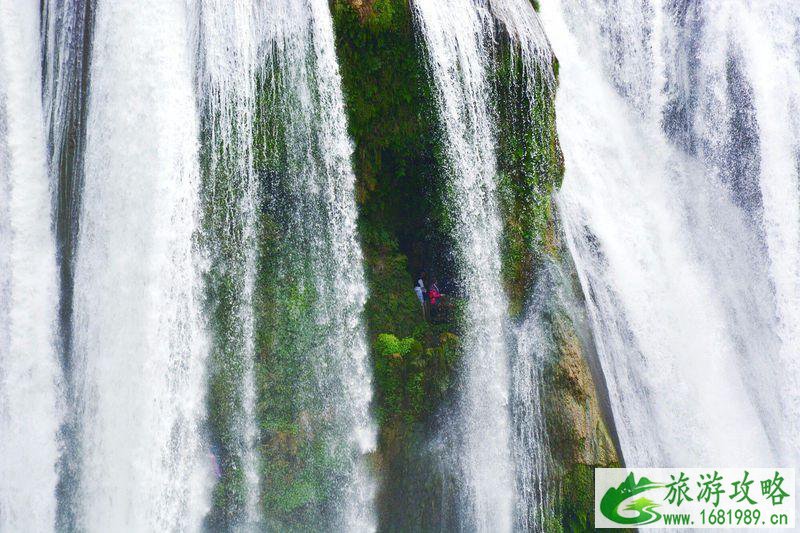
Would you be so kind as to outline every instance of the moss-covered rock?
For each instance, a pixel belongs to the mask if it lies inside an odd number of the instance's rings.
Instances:
[[[508,37],[501,32],[493,83],[497,97],[499,195],[504,225],[502,248],[503,266],[503,279],[512,316],[519,316],[545,256],[557,257],[559,251],[553,194],[560,187],[564,172],[564,163],[556,128],[554,75],[540,70],[533,74],[537,82],[531,86],[517,47],[511,45]]]
[[[452,374],[460,349],[458,337],[450,333],[443,333],[436,347],[425,349],[420,341],[412,337],[400,339],[391,334],[379,334],[374,343],[374,367],[379,421],[384,427],[393,423],[412,424],[433,413],[450,387]]]
[[[440,276],[448,276],[452,269],[450,236],[442,228],[442,185],[436,155],[439,150],[439,135],[430,81],[427,75],[425,59],[416,35],[408,0],[364,0],[355,7],[357,0],[334,0],[333,7],[337,47],[347,107],[349,132],[355,143],[354,163],[362,231],[387,233],[407,260],[409,271],[415,274],[434,266]],[[370,247],[376,240],[364,238],[365,254],[371,254]]]
[[[420,336],[427,328],[421,305],[412,289],[413,283],[409,269],[407,256],[400,251],[396,240],[388,230],[362,223],[360,230],[362,239],[369,295],[364,311],[368,322],[368,329],[373,337],[379,333],[391,333],[400,337]]]
[[[551,453],[555,462],[557,482],[559,487],[557,502],[559,514],[564,531],[585,531],[593,529],[594,468],[619,466],[619,460],[614,443],[609,433],[597,396],[597,388],[586,360],[583,347],[573,325],[566,315],[557,313],[552,319],[551,325],[556,345],[556,356],[545,369],[544,377],[545,389],[545,414]]]
[[[254,304],[256,335],[256,415],[259,425],[259,443],[261,490],[261,502],[268,525],[273,529],[285,531],[306,531],[327,521],[330,509],[336,503],[330,500],[336,482],[329,473],[338,471],[330,465],[337,460],[335,451],[328,449],[326,437],[331,428],[324,406],[315,390],[317,381],[311,357],[318,353],[317,336],[325,334],[313,326],[314,305],[316,296],[314,284],[309,282],[308,266],[287,251],[292,241],[283,239],[286,231],[266,212],[261,216],[260,249],[270,251],[259,256]]]
[[[425,321],[412,289],[416,274],[435,265],[440,278],[454,273],[451,239],[441,198],[444,186],[439,160],[441,148],[432,88],[408,0],[332,0],[334,23],[351,136],[354,141],[361,232],[370,294],[365,311],[372,350],[376,413],[380,424],[379,449],[374,460],[382,481],[378,503],[381,531],[442,529],[448,525],[448,504],[442,496],[447,482],[436,470],[435,452],[429,448],[437,412],[450,401],[453,370],[459,357],[458,328],[453,324],[433,325]],[[502,250],[503,279],[513,317],[521,318],[543,264],[558,260],[565,253],[552,199],[564,176],[563,159],[555,127],[555,85],[540,83],[538,92],[527,92],[517,51],[503,42],[497,48],[491,82],[497,102],[498,189],[504,227]],[[549,318],[555,347],[549,368],[544,369],[546,425],[550,434],[559,494],[555,500],[560,520],[552,528],[575,531],[591,527],[592,468],[619,462],[597,400],[597,388],[586,361],[585,348],[566,314],[553,313]],[[552,68],[557,78],[558,63],[554,58]],[[538,73],[543,80],[550,73]]]
[[[555,98],[559,63],[553,57],[552,72],[536,71],[534,88],[525,82],[524,62],[515,48],[501,32],[493,83],[498,100],[498,147],[499,193],[504,226],[502,248],[502,274],[512,316],[521,318],[532,299],[547,297],[547,302],[537,304],[548,310],[544,317],[554,350],[542,368],[545,422],[552,459],[551,483],[558,488],[554,498],[558,523],[548,524],[548,530],[585,531],[593,526],[593,471],[595,467],[609,467],[619,464],[617,452],[598,399],[601,383],[596,383],[587,361],[588,349],[580,337],[563,301],[563,290],[557,289],[534,295],[534,288],[550,267],[567,272],[566,278],[574,278],[574,269],[563,244],[563,232],[556,215],[553,196],[561,185],[564,174],[564,161],[556,131]],[[571,311],[585,315],[585,308],[576,304]]]
[[[425,383],[437,381],[427,373],[441,370],[426,367],[430,351],[458,352],[451,348],[457,333],[453,324],[432,324],[425,319],[413,289],[417,273],[433,264],[440,273],[449,269],[448,236],[441,229],[439,205],[440,182],[436,156],[438,140],[430,82],[426,73],[425,60],[418,45],[408,0],[334,0],[333,7],[336,39],[346,101],[350,133],[355,143],[355,164],[360,212],[359,229],[362,239],[369,293],[365,311],[376,373],[388,334],[414,345],[415,365],[427,368]],[[379,386],[375,396],[386,397]],[[418,378],[408,380],[408,387]],[[403,353],[405,362],[410,353]]]
[[[597,396],[595,382],[585,358],[580,341],[568,317],[563,314],[555,314],[552,325],[557,347],[557,358],[545,369],[546,399],[546,413],[548,420],[548,432],[554,456],[560,463],[568,465],[581,464],[609,465],[618,462],[616,450],[605,423]]]
[[[430,529],[444,510],[431,508],[432,502],[441,502],[437,478],[432,471],[435,459],[426,453],[426,444],[435,432],[431,418],[450,393],[460,349],[456,323],[433,324],[425,320],[413,288],[416,277],[423,269],[442,279],[452,276],[451,237],[443,230],[442,185],[437,161],[438,137],[431,87],[415,30],[408,0],[333,0],[333,11],[337,44],[351,136],[355,143],[354,163],[360,212],[359,226],[369,291],[365,312],[373,362],[375,410],[379,424],[379,448],[374,461],[381,483],[378,499],[379,530],[388,531]]]

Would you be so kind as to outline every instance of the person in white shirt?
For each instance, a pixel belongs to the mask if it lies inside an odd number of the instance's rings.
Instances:
[[[421,304],[423,313],[423,317],[427,320],[427,301],[426,303],[427,293],[424,282],[425,274],[426,273],[422,272],[414,288],[416,294]]]

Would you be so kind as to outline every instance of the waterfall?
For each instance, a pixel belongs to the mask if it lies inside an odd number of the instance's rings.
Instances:
[[[501,252],[502,225],[496,195],[498,167],[496,148],[497,95],[489,81],[496,60],[492,49],[499,41],[507,47],[510,64],[522,61],[519,79],[514,68],[509,83],[521,86],[527,104],[507,113],[520,115],[511,120],[525,129],[514,134],[540,136],[534,117],[536,103],[554,88],[550,48],[540,22],[530,3],[515,0],[434,2],[418,0],[412,6],[426,46],[440,114],[448,179],[447,194],[461,287],[466,297],[463,382],[456,423],[448,430],[463,446],[456,461],[461,481],[464,528],[484,530],[543,529],[546,513],[547,444],[540,402],[541,367],[549,347],[539,313],[542,306],[534,300],[528,320],[511,330],[508,307],[501,282]]]
[[[10,531],[47,531],[55,525],[58,446],[57,434],[62,417],[61,375],[56,348],[56,307],[58,299],[55,241],[52,231],[51,194],[47,175],[46,142],[40,93],[41,75],[38,3],[5,0],[0,3],[0,480],[0,529]]]
[[[509,446],[510,438],[509,387],[508,310],[501,283],[500,239],[502,230],[495,194],[496,162],[488,76],[491,16],[484,3],[468,0],[415,0],[413,9],[425,42],[445,139],[444,146],[448,177],[447,196],[455,239],[460,282],[466,297],[464,324],[464,358],[458,415],[450,430],[464,449],[454,450],[465,499],[462,521],[466,529],[509,531],[512,526],[514,494],[513,469]]]
[[[72,312],[75,246],[77,237],[83,174],[83,154],[86,136],[86,103],[88,96],[90,52],[93,2],[82,0],[48,0],[42,4],[42,29],[43,98],[45,109],[45,130],[48,135],[49,172],[53,201],[60,291],[58,332],[60,357],[64,376],[64,391],[67,407],[61,431],[62,453],[59,464],[57,530],[72,530],[76,528],[76,503],[75,499],[80,456],[80,418],[75,408],[77,398],[71,370],[72,360]]]
[[[533,292],[533,302],[524,321],[515,331],[517,356],[512,367],[511,392],[511,403],[515,429],[512,450],[516,473],[516,530],[529,531],[543,531],[547,519],[555,515],[550,496],[551,488],[548,483],[551,471],[549,445],[544,420],[542,384],[542,371],[547,355],[553,351],[552,335],[543,317],[548,299],[552,297],[552,282],[546,273]]]
[[[548,259],[537,270],[535,283],[527,297],[524,318],[513,329],[514,348],[511,359],[510,402],[513,428],[511,450],[515,473],[515,531],[545,531],[545,527],[555,519],[553,471],[543,408],[543,370],[557,350],[554,328],[547,317],[563,313],[565,285],[563,269]],[[511,116],[512,134],[524,140],[529,135],[535,145],[527,145],[526,159],[534,163],[524,166],[525,178],[539,187],[538,193],[545,198],[542,183],[551,178],[548,174],[550,161],[542,154],[552,142],[547,114],[555,86],[550,46],[540,21],[530,2],[515,0],[492,0],[489,4],[502,36],[496,41],[508,47],[511,75],[507,83],[512,84],[510,101],[501,99],[497,105],[513,108],[505,113]],[[519,69],[513,68],[519,62]]]
[[[626,464],[638,466],[794,466],[800,455],[800,6],[781,0],[546,0],[540,21],[532,0],[410,0],[406,3],[315,0],[0,0],[0,531],[373,531],[392,527],[392,501],[418,487],[408,524],[440,524],[466,531],[544,531],[567,517],[584,473],[608,447],[597,404],[608,404]],[[352,95],[362,155],[366,226],[381,235],[371,272],[395,280],[376,291],[375,328],[413,342],[413,356],[387,354],[398,370],[380,390],[381,446],[374,417],[370,349],[364,312],[369,291],[358,229],[357,182],[332,16],[339,36],[355,83],[372,78],[374,86]],[[435,254],[455,275],[453,320],[424,322],[399,272],[426,259]],[[598,393],[580,368],[580,402],[558,398],[568,386],[550,374],[553,362],[568,366],[587,355]],[[546,422],[578,428],[584,411],[590,437],[550,436],[592,450],[564,459],[548,440]],[[399,184],[417,183],[397,204],[420,200],[413,223],[379,213]],[[395,75],[382,77],[393,57],[416,80],[418,43],[430,84],[411,88]],[[578,481],[561,497],[555,484],[575,458]],[[401,119],[371,131],[370,117],[396,109]],[[373,469],[401,477],[380,496]],[[462,343],[457,377],[448,375],[455,358],[455,332]],[[373,104],[385,86],[398,94]],[[373,42],[388,50],[365,53]]]
[[[633,466],[792,465],[797,457],[800,268],[798,162],[799,148],[797,47],[798,7],[780,2],[617,2],[611,10],[605,1],[561,0],[544,3],[543,22],[562,65],[557,103],[558,126],[568,168],[558,202],[588,305],[625,461]]]
[[[200,274],[193,244],[199,221],[198,117],[195,100],[192,43],[193,14],[181,3],[150,1],[134,5],[107,0],[97,2],[91,71],[84,177],[75,267],[73,380],[79,383],[79,408],[82,418],[79,527],[88,531],[151,530],[198,530],[207,510],[210,473],[200,426],[204,416],[206,342],[200,317]]]
[[[516,80],[524,84],[531,105],[535,100],[535,94],[541,91],[543,81],[546,88],[552,88],[554,83],[552,67],[552,52],[540,20],[531,3],[519,0],[491,0],[490,5],[492,13],[496,19],[503,27],[510,41],[510,46],[514,49],[518,50],[523,64],[523,80]],[[542,79],[536,78],[541,75]]]
[[[222,472],[217,503],[220,524],[256,524],[260,522],[258,468],[255,448],[257,433],[255,410],[253,293],[256,273],[256,208],[259,193],[254,173],[252,152],[258,46],[259,10],[257,4],[249,0],[226,1],[206,0],[200,5],[201,99],[204,116],[203,170],[204,242],[206,260],[210,266],[206,277],[207,307],[210,317],[208,326],[214,336],[210,375],[211,382],[210,417],[215,446]]]
[[[367,344],[362,315],[367,296],[362,254],[356,231],[355,177],[351,162],[353,148],[348,133],[330,9],[327,0],[273,0],[268,2],[265,31],[266,66],[264,72],[261,135],[265,181],[269,190],[265,213],[278,236],[260,253],[269,255],[268,275],[276,290],[273,300],[277,317],[266,328],[272,331],[275,339],[264,346],[270,360],[281,366],[280,375],[292,375],[291,398],[282,399],[270,390],[281,383],[264,383],[265,392],[278,404],[267,408],[265,439],[278,430],[281,412],[289,411],[307,437],[323,449],[325,470],[320,470],[319,459],[304,458],[300,468],[321,481],[325,495],[324,508],[313,506],[300,521],[316,528],[350,531],[374,531],[373,501],[376,488],[367,470],[365,455],[376,448],[376,431],[370,414],[371,378]],[[270,491],[289,491],[279,477],[270,479]]]

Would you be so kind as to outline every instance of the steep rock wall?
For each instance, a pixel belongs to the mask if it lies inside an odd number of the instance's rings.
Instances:
[[[351,134],[356,146],[355,159],[363,241],[370,294],[366,309],[376,383],[376,408],[380,425],[379,449],[374,462],[381,478],[379,517],[381,530],[424,529],[449,525],[446,476],[436,470],[436,444],[431,441],[438,419],[446,410],[459,352],[457,316],[443,325],[426,322],[411,287],[420,270],[434,270],[433,276],[448,279],[453,268],[446,216],[441,200],[440,139],[424,56],[414,28],[407,0],[336,0],[332,3]],[[553,197],[563,178],[563,161],[555,128],[554,91],[544,88],[532,103],[527,101],[519,84],[511,83],[522,63],[498,47],[497,68],[492,77],[497,103],[499,179],[500,202],[504,221],[503,279],[513,316],[521,322],[536,295],[537,282],[553,264],[561,274],[557,283],[568,290],[549,290],[547,310],[543,315],[552,348],[544,359],[542,396],[552,464],[551,473],[559,528],[578,531],[591,525],[593,467],[620,463],[604,407],[602,375],[593,371],[593,349],[590,336],[579,325],[586,318],[556,215]]]

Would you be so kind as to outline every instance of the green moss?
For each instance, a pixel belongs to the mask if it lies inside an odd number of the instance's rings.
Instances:
[[[426,418],[444,393],[455,358],[455,341],[440,336],[447,326],[432,326],[425,321],[414,291],[408,254],[430,223],[429,179],[433,172],[433,131],[426,115],[426,84],[414,37],[410,11],[405,0],[364,1],[358,4],[337,0],[332,5],[350,132],[355,142],[354,165],[357,177],[357,198],[360,205],[359,231],[362,239],[369,296],[365,309],[373,363],[376,414],[384,436],[389,425],[413,425]],[[318,339],[327,333],[313,322],[316,297],[313,270],[294,235],[309,229],[293,227],[286,214],[292,207],[268,202],[271,197],[300,202],[284,182],[285,168],[292,163],[285,147],[283,119],[275,110],[288,103],[275,101],[275,93],[266,89],[260,91],[254,157],[255,165],[267,190],[261,212],[258,275],[255,292],[257,411],[260,430],[262,505],[273,529],[301,530],[324,524],[335,505],[337,463],[346,459],[333,438],[322,391],[315,390],[311,354],[319,354]],[[399,345],[391,346],[378,342],[380,332],[394,335]],[[260,86],[269,87],[280,73],[265,72]]]
[[[560,187],[563,176],[563,158],[556,133],[554,91],[541,72],[535,73],[536,85],[532,95],[529,90],[519,50],[505,44],[500,49],[493,78],[498,100],[498,142],[499,192],[504,224],[502,251],[504,284],[508,295],[512,316],[519,316],[544,256],[558,254],[552,195]]]
[[[203,246],[211,263],[205,277],[205,307],[210,326],[211,344],[209,359],[208,393],[206,398],[210,439],[221,470],[221,477],[213,488],[212,508],[207,518],[207,525],[212,529],[222,530],[234,527],[244,519],[247,488],[243,471],[243,448],[240,437],[239,422],[243,415],[243,392],[241,385],[246,365],[244,358],[246,353],[240,312],[245,304],[241,297],[245,274],[243,229],[241,220],[231,220],[227,205],[238,205],[243,189],[234,161],[241,155],[210,143],[215,116],[204,123],[201,157],[203,205]]]
[[[349,130],[355,142],[355,165],[360,213],[359,229],[362,240],[369,294],[365,312],[372,351],[379,419],[386,424],[390,420],[418,421],[433,410],[442,393],[429,397],[428,390],[446,390],[444,374],[452,371],[452,360],[447,367],[428,368],[429,350],[454,352],[454,324],[433,325],[425,321],[420,304],[412,290],[416,272],[434,263],[441,274],[449,268],[446,253],[448,238],[442,227],[441,188],[437,163],[438,137],[432,94],[424,57],[417,41],[408,0],[334,0],[333,5],[334,27],[347,107]],[[389,349],[385,343],[391,337],[403,344]],[[442,359],[437,352],[430,357]]]
[[[335,436],[335,423],[328,415],[326,397],[318,390],[319,382],[314,370],[318,365],[314,358],[324,357],[320,344],[327,332],[314,320],[318,295],[313,278],[313,269],[301,252],[279,211],[268,208],[262,212],[259,248],[265,252],[259,256],[254,304],[256,331],[256,378],[257,392],[256,415],[259,422],[260,448],[261,503],[271,528],[289,531],[305,531],[328,524],[332,514],[331,509],[337,505],[335,488],[338,481],[331,473],[343,471],[337,466],[343,452]]]
[[[373,338],[378,332],[389,332],[401,337],[408,337],[425,330],[427,326],[422,313],[422,308],[412,288],[413,279],[409,272],[407,256],[400,251],[396,238],[384,228],[371,225],[362,219],[359,230],[362,237],[369,296],[365,309],[368,328]]]
[[[594,523],[593,510],[594,482],[594,470],[590,465],[577,464],[564,475],[561,488],[561,509],[562,523],[565,531],[583,532],[591,529]]]
[[[594,510],[594,481],[595,469],[599,467],[620,467],[617,463],[606,465],[598,465],[576,464],[564,472],[561,479],[559,506],[560,524],[554,524],[545,530],[550,531],[558,531],[581,533],[595,530],[594,525],[595,521]],[[602,530],[612,532],[629,532],[634,530],[620,528]]]
[[[449,242],[448,234],[442,230],[440,202],[442,187],[436,155],[439,150],[439,135],[432,89],[426,68],[426,61],[416,36],[408,0],[380,0],[363,3],[360,11],[345,0],[336,0],[333,5],[336,40],[347,110],[349,132],[355,143],[354,163],[357,179],[357,192],[363,229],[387,232],[407,259],[409,268],[413,271],[437,265],[442,275],[446,269],[444,252]],[[365,249],[368,254],[373,240],[365,239]]]
[[[349,0],[348,5],[359,13],[362,25],[374,33],[385,31],[393,31],[399,26],[403,24],[407,11],[403,3],[397,0],[360,0],[360,8],[353,7],[357,4],[353,0]]]
[[[376,385],[379,421],[385,426],[397,422],[412,424],[433,412],[449,389],[454,365],[458,358],[459,338],[449,333],[442,334],[437,347],[424,349],[422,343],[413,338],[398,339],[394,334],[378,334],[374,344],[374,377]]]
[[[338,53],[345,92],[350,132],[357,144],[356,161],[362,199],[376,188],[377,171],[381,169],[381,151],[392,151],[397,156],[390,165],[395,172],[410,170],[413,152],[430,140],[429,126],[424,115],[430,108],[430,92],[427,86],[424,62],[416,45],[410,10],[406,0],[378,0],[373,5],[372,15],[362,21],[357,10],[344,0],[336,0],[333,7]]]

